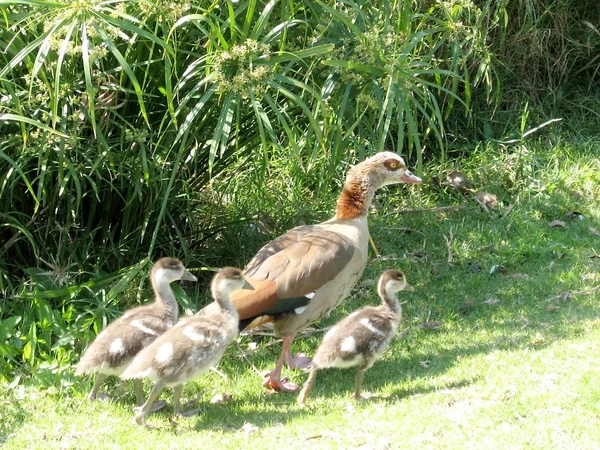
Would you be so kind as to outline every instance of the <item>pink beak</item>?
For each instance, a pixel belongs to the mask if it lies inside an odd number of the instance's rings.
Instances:
[[[418,177],[413,174],[408,170],[405,170],[403,174],[400,179],[402,183],[416,184],[420,184],[423,182],[421,178]]]

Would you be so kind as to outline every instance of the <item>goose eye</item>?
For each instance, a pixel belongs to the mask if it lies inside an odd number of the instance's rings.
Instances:
[[[399,161],[393,159],[389,159],[384,162],[385,167],[389,170],[397,170],[400,168],[400,164]]]

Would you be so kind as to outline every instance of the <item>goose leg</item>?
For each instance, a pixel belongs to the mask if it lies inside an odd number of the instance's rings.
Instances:
[[[292,355],[291,346],[287,350],[286,354],[285,359],[287,366],[291,369],[298,369],[296,370],[305,369],[309,369],[311,365],[312,361],[311,359],[307,357],[304,353],[298,353],[294,358]],[[290,338],[292,339],[295,337],[295,335]],[[290,343],[291,344],[291,339]]]
[[[263,385],[277,391],[282,390],[280,391],[292,392],[297,390],[298,386],[292,382],[286,381],[281,379],[281,372],[284,362],[290,358],[291,354],[290,347],[295,335],[290,336],[284,336],[282,340],[282,349],[275,368],[267,375]]]
[[[290,369],[308,369],[313,361],[303,353],[298,353],[294,358],[291,350],[291,343],[297,334],[289,336],[283,338],[284,340],[289,338],[289,345],[287,347],[285,355],[285,361],[287,365]],[[282,349],[283,352],[283,346]]]
[[[310,372],[309,376],[302,389],[300,393],[297,401],[299,405],[304,406],[314,383],[316,379],[316,375],[318,370],[315,366],[312,366]]]

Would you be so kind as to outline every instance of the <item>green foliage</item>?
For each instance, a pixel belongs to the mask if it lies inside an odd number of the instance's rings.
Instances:
[[[546,62],[532,65],[534,86],[561,86],[564,80],[593,80],[598,43],[597,8],[584,9],[573,0],[556,0],[546,7],[536,0],[521,2],[453,0],[449,2],[285,1],[192,1],[0,0],[0,209],[0,293],[10,299],[0,307],[0,349],[7,358],[4,374],[25,363],[28,369],[45,360],[70,361],[90,337],[119,310],[117,292],[127,299],[141,299],[142,276],[150,261],[164,255],[181,256],[189,266],[243,265],[267,236],[297,223],[327,217],[347,165],[375,151],[389,149],[406,154],[410,164],[423,173],[427,158],[445,158],[448,151],[477,137],[482,119],[487,138],[523,137],[526,128],[509,125],[515,116],[513,88],[525,93],[520,86],[506,84],[528,70],[519,59],[522,37],[545,44],[527,56]],[[539,41],[536,34],[553,26],[562,23],[561,72],[553,71],[556,39]],[[574,26],[566,12],[572,7],[581,26]],[[501,123],[488,122],[491,117],[502,116]],[[537,125],[548,120],[541,113]]]

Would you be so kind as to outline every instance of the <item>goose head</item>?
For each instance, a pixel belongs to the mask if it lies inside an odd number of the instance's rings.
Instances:
[[[400,183],[421,184],[422,179],[414,175],[408,169],[402,157],[392,152],[387,151],[378,153],[351,168],[348,172],[347,177],[347,181],[367,178],[372,185],[376,188],[392,184]]]
[[[243,276],[242,271],[239,269],[231,267],[224,267],[215,275],[211,283],[211,291],[212,295],[215,300],[228,299],[230,294],[234,291],[242,289],[254,290],[253,286],[248,283]]]
[[[152,280],[160,285],[165,284],[169,284],[178,280],[193,281],[197,281],[197,278],[186,269],[180,260],[170,257],[165,257],[158,260],[153,267],[151,276]]]

